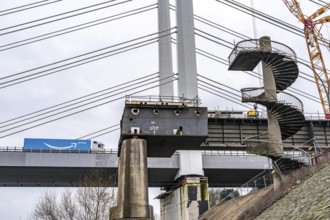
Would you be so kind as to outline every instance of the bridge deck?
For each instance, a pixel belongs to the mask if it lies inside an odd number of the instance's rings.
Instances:
[[[0,152],[0,186],[77,186],[80,179],[91,171],[92,169],[97,168],[104,170],[105,175],[116,175],[117,171],[117,153],[103,154],[43,153],[13,152]],[[209,180],[210,186],[240,186],[254,176],[263,171],[268,162],[266,158],[258,156],[237,155],[233,156],[215,155],[203,155],[203,166],[205,174]],[[206,143],[202,144],[199,150],[241,150],[241,152],[245,150],[243,143],[246,137],[259,135],[267,131],[267,119],[237,118],[225,118],[209,117],[208,122],[209,135]],[[312,139],[314,136],[317,147],[329,147],[330,141],[330,122],[326,120],[305,121],[305,125],[302,130],[292,137],[285,140],[284,143],[290,145],[299,146],[303,145],[306,151],[312,144]],[[174,154],[172,157],[164,158],[148,158],[149,185],[157,187],[171,186],[176,175],[179,169],[179,162],[178,155]]]

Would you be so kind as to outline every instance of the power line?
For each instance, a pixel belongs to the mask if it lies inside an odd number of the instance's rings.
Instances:
[[[18,41],[4,45],[0,45],[0,51],[3,51],[15,48],[33,43],[48,39],[59,36],[88,28],[106,23],[112,21],[124,18],[145,12],[157,8],[157,4],[154,4],[128,11],[114,15],[95,20],[77,25],[73,26],[63,29],[40,35],[30,38]]]
[[[235,9],[239,11],[249,15],[250,17],[251,13],[249,12],[253,11],[255,13],[254,16],[260,20],[264,21],[275,26],[285,30],[298,36],[303,37],[304,37],[302,33],[302,29],[296,29],[298,28],[294,26],[289,24],[281,23],[268,15],[265,16],[260,14],[260,12],[256,10],[249,10],[244,7],[237,4],[234,3],[236,2],[228,2],[227,0],[223,0],[226,2],[222,2],[222,0],[215,0],[218,2]]]
[[[157,40],[155,40],[143,44],[137,43],[140,44],[140,45],[124,50],[111,54],[107,54],[107,55],[90,60],[80,63],[67,67],[57,70],[47,73],[27,79],[17,82],[11,83],[11,84],[0,87],[0,89],[3,89],[12,86],[22,83],[32,80],[40,78],[46,76],[63,71],[69,69],[80,66],[86,64],[96,61],[112,56],[120,54],[131,50],[146,46],[157,42]],[[47,71],[41,71],[43,72],[39,72],[38,74],[45,72]],[[36,74],[32,74],[30,75],[34,75]],[[78,62],[73,62],[76,63]],[[63,65],[66,66],[68,65]],[[56,69],[59,67],[55,68]],[[127,48],[126,46],[125,48]],[[113,52],[112,50],[111,52]]]
[[[117,128],[113,129],[109,131],[102,133],[88,138],[90,139],[94,139],[101,136],[108,134],[115,131],[119,130],[121,128]]]
[[[47,114],[54,112],[61,109],[74,106],[74,105],[82,103],[102,96],[113,93],[126,88],[138,85],[142,83],[146,83],[148,81],[158,78],[158,73],[154,73],[146,76],[135,79],[131,81],[127,82],[111,87],[86,95],[57,104],[40,110],[17,117],[1,122],[0,123],[1,124],[3,124],[11,122],[13,123],[11,123],[0,127],[1,128],[2,128],[18,123],[38,117]],[[24,118],[26,119],[21,119]]]
[[[194,19],[200,22],[216,29],[232,35],[241,39],[244,40],[252,39],[252,38],[239,32],[237,32],[232,29],[218,24],[208,19],[206,19],[197,15],[194,15]],[[297,59],[306,64],[310,64],[310,62],[304,59],[297,57]],[[308,75],[308,76],[313,78],[313,77]],[[330,70],[328,70],[329,71],[330,73]],[[172,7],[174,7],[173,5]]]
[[[165,34],[135,43],[130,45],[115,49],[111,51],[105,52],[85,58],[78,60],[45,70],[44,70],[17,78],[0,83],[1,86],[0,89],[15,85],[38,78],[55,73],[68,69],[98,60],[134,49],[142,47],[157,42],[160,37],[164,37],[172,34],[176,32],[175,31]],[[171,30],[171,29],[166,30],[141,37],[114,45],[97,50],[66,59],[42,66],[21,72],[0,78],[0,81],[9,78],[21,75],[30,72],[48,67],[53,65],[58,64],[91,54],[122,45],[146,38],[152,37],[154,35],[158,35],[161,33],[165,33]],[[28,78],[36,75],[40,75],[33,78]],[[56,70],[60,68],[64,69]],[[26,78],[30,79],[22,80]],[[14,82],[18,80],[20,82]],[[112,52],[113,54],[108,55]],[[53,70],[53,72],[48,72]],[[42,75],[42,73],[47,73]]]
[[[100,134],[97,136],[95,136],[91,138],[86,138],[92,135],[94,135],[101,132],[108,130],[115,127],[119,126],[121,124],[117,124],[110,126],[106,128],[93,132],[85,135],[75,139],[84,139],[84,138],[88,139],[92,139],[96,137],[98,137],[105,134],[107,134],[111,132],[120,129],[118,128],[114,129],[105,133],[103,133],[100,135]]]
[[[122,2],[121,2],[106,6],[105,6],[87,11],[64,17],[49,21],[37,24],[22,28],[2,33],[0,35],[1,36],[13,33],[24,30],[39,26],[54,22],[66,19],[77,16],[100,10],[103,9],[111,7],[132,1],[133,0],[127,0]],[[39,19],[32,21],[16,25],[0,29],[0,31],[3,31],[11,29],[33,23],[37,22],[51,18],[60,16],[66,14],[81,10],[88,8],[94,7],[98,5],[105,4],[111,2],[116,1],[118,0],[112,0],[110,1],[109,1],[101,3],[91,6],[86,7],[63,13],[56,15],[50,16],[45,18]]]
[[[194,19],[200,22],[217,29],[229,34],[230,34],[243,40],[246,39],[252,39],[246,35],[243,34],[235,31],[226,27],[211,21],[201,17],[197,15],[194,15]]]
[[[0,11],[0,16],[2,16],[19,12],[27,10],[32,9],[43,6],[51,4],[62,1],[63,0],[56,0],[52,2],[46,2],[50,0],[43,0],[45,1],[41,1],[33,3],[20,6],[4,10]],[[42,3],[45,2],[47,3]],[[38,4],[41,3],[43,4]],[[36,5],[37,4],[39,5]],[[16,9],[18,10],[15,10]]]
[[[224,59],[207,52],[203,50],[196,48],[197,53],[210,59],[220,63],[227,66],[229,65],[227,61]],[[310,100],[315,102],[320,103],[320,100],[316,97],[310,94],[295,88],[288,88],[287,90],[295,93],[299,92],[298,96],[299,95]],[[258,73],[252,72],[254,71],[249,72],[243,71],[243,72],[256,78],[261,79],[261,78]],[[301,77],[304,79],[314,84],[314,81],[308,79],[304,77]]]
[[[317,2],[313,0],[309,0],[312,2],[318,5],[319,6],[324,6],[322,4]]]
[[[252,108],[245,105],[240,102],[237,102],[232,100],[225,96],[220,95],[214,92],[215,91],[210,91],[209,89],[201,87],[202,86],[201,84],[198,88],[209,93],[222,98],[234,103],[235,103],[244,107],[248,109],[250,109]]]
[[[129,92],[136,89],[140,89],[142,87],[149,85],[153,83],[156,83],[160,80],[154,80],[156,81],[148,82],[143,85],[136,86],[132,88],[127,88],[125,87],[126,90],[122,91],[116,91],[117,93],[110,95],[105,97],[99,98],[101,96],[97,96],[98,99],[82,104],[78,103],[79,105],[74,107],[72,106],[76,104],[73,104],[66,106],[71,108],[64,110],[63,109],[67,107],[64,107],[54,110],[47,112],[47,115],[49,113],[53,113],[51,114],[46,116],[42,116],[46,114],[46,113],[40,114],[41,118],[35,119],[38,116],[32,117],[31,116],[32,121],[26,122],[24,122],[30,119],[22,120],[23,124],[17,125],[13,127],[7,128],[5,130],[1,130],[0,133],[2,133],[33,123],[59,115],[79,108],[86,107],[86,105],[94,104],[97,102],[103,101],[107,99],[111,98],[115,96],[121,95],[126,92]],[[70,116],[99,106],[113,102],[110,100],[97,105],[92,106],[90,107],[85,110],[78,111],[67,115],[68,116]],[[10,125],[1,127],[1,128],[16,124],[20,122],[16,122],[11,124]],[[60,110],[62,111],[55,113],[52,112]],[[121,98],[125,97],[126,96],[122,96]]]
[[[82,112],[110,103],[124,98],[126,96],[120,96],[120,97],[104,102],[87,108],[71,113],[45,122],[22,129],[11,133],[0,136],[0,139],[3,138],[19,133],[23,132],[24,131],[50,123],[56,121],[70,116],[75,115]],[[136,94],[142,92],[155,88],[159,87],[159,86],[167,84],[176,80],[178,79],[174,79],[172,80],[171,80],[155,86],[151,86],[147,88],[144,88],[133,93],[129,94],[130,95]],[[128,91],[124,91],[124,92],[128,92],[132,90],[126,90]],[[27,125],[34,122],[32,122],[25,124]],[[140,88],[142,87],[138,87],[136,88]],[[123,92],[120,94],[121,95]],[[47,117],[48,118],[51,116]]]
[[[238,90],[226,85],[213,80],[209,78],[199,74],[197,74],[197,76],[212,82],[213,83],[217,84],[221,86],[223,86],[236,92],[241,93],[240,90]]]
[[[18,128],[25,125],[32,123],[58,115],[70,111],[75,110],[79,108],[84,107],[87,105],[93,104],[110,98],[114,96],[121,95],[125,92],[135,90],[133,89],[138,89],[147,85],[159,82],[159,79],[152,81],[150,81],[151,79],[147,80],[144,80],[142,85],[138,85],[141,83],[135,83],[132,85],[123,87],[123,88],[112,91],[102,95],[98,95],[92,98],[90,98],[65,106],[42,113],[39,114],[10,124],[0,127],[1,128],[5,128],[5,130],[1,130],[0,133],[1,133]],[[171,78],[173,77],[171,76],[170,76],[163,79],[164,80]],[[17,125],[15,126],[16,127],[6,128],[10,126],[12,126],[11,125]],[[36,118],[40,116],[44,116],[44,117],[37,119],[34,118]],[[26,122],[22,124],[18,125],[15,124],[17,124],[21,122]],[[29,119],[36,119],[35,120],[27,122],[26,121],[31,120]],[[115,92],[117,93],[110,95],[108,94]],[[65,108],[70,108],[66,110],[62,110]],[[127,89],[123,91],[119,91],[123,89]],[[109,95],[104,97],[101,97],[105,95]],[[61,111],[56,113],[53,112],[59,111]],[[86,101],[90,101],[86,103],[84,103]],[[73,108],[74,105],[79,105],[74,107]],[[48,115],[50,113],[54,114]]]
[[[105,47],[100,49],[85,53],[72,57],[58,61],[48,64],[34,68],[20,72],[6,76],[0,78],[0,80],[1,80],[24,74],[25,73],[51,66],[57,64],[67,61],[82,57],[90,54],[106,50],[107,49],[108,49],[120,46],[130,43],[135,42],[133,41],[141,40],[145,38],[152,37],[152,36],[160,34],[165,33],[174,29],[176,28],[173,28],[159,32],[154,33],[146,35],[126,41],[120,43]],[[164,35],[167,36],[169,35]]]
[[[212,54],[198,48],[196,48],[196,53],[203,56],[227,66],[229,65],[227,60],[224,59]],[[310,94],[295,88],[291,89],[289,88],[286,90],[294,92],[299,92],[298,96],[299,95],[303,97],[318,103],[320,103],[319,99],[316,97]],[[263,79],[259,76],[259,74],[252,71],[250,72],[243,71],[244,73],[252,76],[259,79]],[[211,36],[217,39],[225,42],[229,44],[231,43],[220,38],[218,38],[203,31],[202,32]],[[314,84],[314,81],[301,76],[300,77]],[[176,40],[172,38],[172,42],[176,44]],[[307,75],[307,74],[300,71],[300,73],[302,73],[312,78],[312,76]],[[226,45],[227,48],[232,49],[234,48],[227,46]],[[212,42],[218,43],[216,41],[212,40]]]
[[[214,40],[205,36],[204,36],[201,34],[195,32],[196,35],[208,40],[218,44],[222,46],[226,47],[230,49],[231,49],[235,48],[232,46],[234,46],[233,43],[231,43],[215,36],[207,33],[198,29],[194,29],[196,30],[197,30],[197,31],[212,37],[216,39],[216,40]],[[220,43],[219,40],[224,42],[228,44],[230,44],[230,46]],[[217,39],[219,41],[216,41]]]
[[[246,14],[251,15],[251,12],[253,12],[256,18],[278,27],[294,34],[301,37],[305,38],[304,33],[303,35],[303,30],[295,26],[276,18],[257,10],[238,2],[231,0],[232,1],[226,0],[215,0],[218,2],[228,6],[242,12]],[[327,47],[330,42],[330,41],[325,40],[326,44],[322,43],[321,42],[322,45]],[[221,1],[226,1],[224,2]]]
[[[195,29],[202,33],[213,38],[215,39],[213,39],[209,38],[197,33],[195,34],[197,35],[212,42],[226,47],[232,50],[234,49],[233,44],[220,38],[219,38],[204,31],[202,31],[198,29]],[[301,71],[299,72],[306,76],[314,79],[313,76],[311,76]],[[306,78],[302,76],[300,76],[300,77],[309,81],[313,83],[314,83],[314,81]],[[232,46],[228,46],[221,43],[218,41],[222,41],[226,43],[231,45]],[[211,55],[214,56],[216,55]]]
[[[232,100],[242,101],[240,100],[241,96],[230,92],[222,88],[220,88],[216,86],[209,83],[204,82],[206,81],[202,81],[198,80],[199,84],[197,85],[203,86],[207,88],[213,90],[211,91],[216,91],[221,94],[226,95],[226,97],[231,99]],[[228,92],[226,93],[225,93],[223,92]],[[234,97],[235,95],[237,97]],[[226,94],[228,93],[229,93],[230,94]],[[233,94],[234,96],[232,96]]]

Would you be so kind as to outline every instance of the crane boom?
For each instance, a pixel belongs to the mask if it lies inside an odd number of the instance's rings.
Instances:
[[[329,90],[330,84],[328,75],[327,71],[322,54],[319,43],[320,38],[323,42],[327,42],[323,37],[320,32],[323,24],[330,21],[330,16],[324,16],[326,17],[315,19],[330,9],[330,3],[328,3],[324,6],[319,9],[310,16],[306,17],[303,13],[297,0],[282,0],[287,7],[293,15],[299,19],[304,25],[304,34],[309,55],[310,59],[311,67],[314,73],[314,77],[320,98],[320,99],[325,116],[326,119],[330,119],[330,103]],[[318,29],[317,25],[322,25]],[[326,44],[329,49],[330,45]]]

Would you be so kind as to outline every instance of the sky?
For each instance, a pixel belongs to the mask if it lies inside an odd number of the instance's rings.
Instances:
[[[22,147],[24,138],[49,138],[74,139],[120,123],[125,100],[109,101],[132,93],[138,90],[129,90],[102,101],[110,103],[58,120],[54,119],[67,115],[64,113],[35,122],[30,122],[16,128],[2,122],[108,88],[140,78],[158,72],[158,47],[156,43],[93,62],[5,88],[1,87],[6,80],[0,79],[0,125],[0,146],[11,146]],[[109,22],[104,24],[0,52],[0,78],[40,67],[88,52],[115,45],[143,36],[157,32],[157,10],[153,9],[143,13]],[[5,28],[103,2],[102,0],[85,0],[81,1],[67,0],[60,1],[46,6],[11,14],[3,15],[3,10],[35,2],[31,0],[2,0],[0,8],[0,50],[5,45],[79,24],[117,14],[138,8],[155,4],[156,0],[135,0],[131,1],[119,0],[112,3],[122,3],[115,6],[59,21],[15,32],[7,33],[19,28],[28,26],[35,23],[28,24],[14,28]],[[307,49],[303,38],[260,20],[256,19],[254,26],[252,16],[231,8],[215,0],[194,0],[194,14],[253,38],[258,38],[262,36],[270,36],[272,40],[286,44],[294,50],[299,58],[308,60]],[[197,55],[197,73],[238,90],[245,87],[258,87],[263,82],[240,71],[229,71],[227,66],[201,55]],[[0,219],[25,219],[34,202],[40,195],[41,189],[13,188],[0,188]],[[254,0],[254,5],[256,9],[296,26],[302,29],[302,26],[288,10],[281,0]],[[203,105],[212,110],[249,110],[237,104],[200,90],[199,95]],[[196,35],[196,47],[227,60],[231,50],[219,44]],[[195,20],[195,28],[232,43],[238,43],[241,39]],[[293,87],[318,97],[316,85],[299,77]],[[103,143],[107,149],[117,148],[119,130],[96,138]],[[321,104],[314,102],[296,94],[303,102],[306,113],[322,113]],[[306,15],[315,11],[319,6],[309,1],[302,1],[301,6]],[[81,102],[82,108],[75,107],[69,113],[93,106],[102,102],[94,102],[89,105]],[[138,93],[138,95],[158,95],[158,88]],[[323,36],[329,40],[328,25],[323,27]],[[300,69],[312,77],[312,72],[304,66],[299,65]],[[328,67],[329,52],[323,47],[323,53]],[[174,72],[176,72],[176,59],[175,45],[173,45]],[[175,13],[171,11],[171,26],[175,26]],[[238,2],[250,6],[251,1],[239,0]],[[175,0],[170,0],[171,4],[175,5]],[[37,73],[36,69],[27,73]],[[110,48],[115,50],[119,46]],[[38,71],[46,69],[41,67]],[[46,124],[40,126],[36,126],[42,123]],[[24,130],[30,127],[36,128]],[[55,122],[46,123],[50,120]]]

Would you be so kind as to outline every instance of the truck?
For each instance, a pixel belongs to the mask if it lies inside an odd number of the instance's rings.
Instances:
[[[104,151],[104,146],[105,145],[100,142],[95,141],[91,140],[66,139],[53,139],[33,138],[24,138],[23,152],[77,152],[86,153]]]

